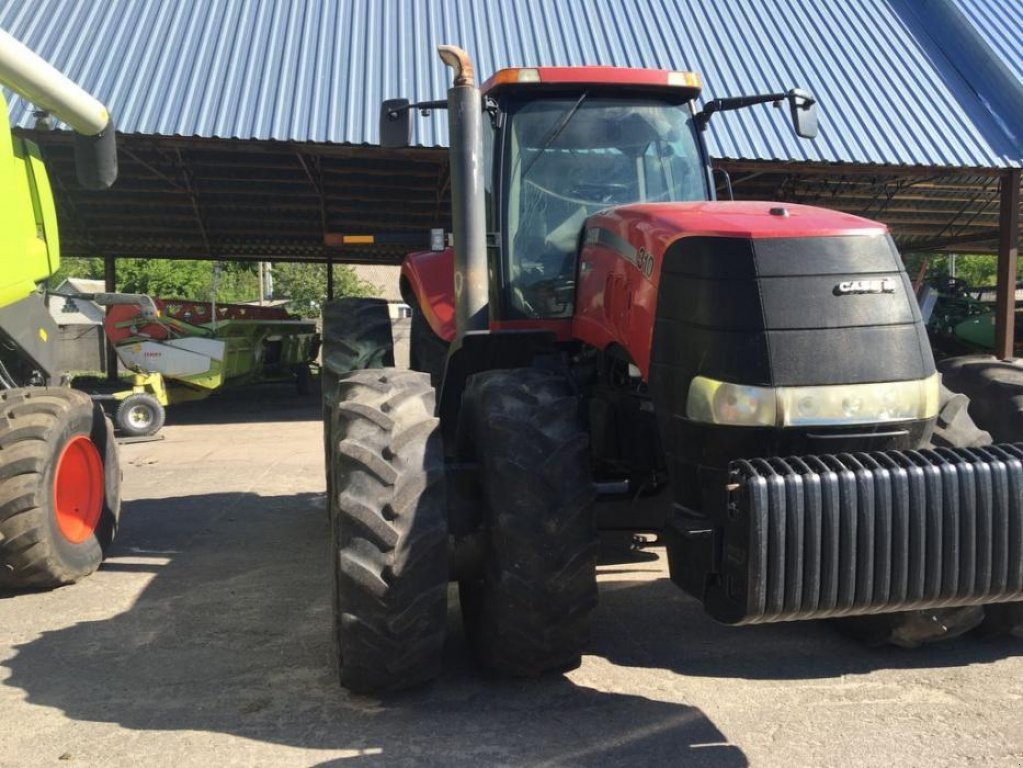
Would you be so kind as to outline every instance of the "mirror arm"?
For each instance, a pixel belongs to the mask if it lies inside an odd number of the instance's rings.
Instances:
[[[446,109],[448,105],[446,100],[434,100],[415,103],[411,103],[399,108],[389,110],[387,114],[390,119],[395,119],[400,113],[414,109],[418,109],[426,117],[432,109]]]
[[[789,98],[789,93],[769,94],[749,96],[732,97],[712,100],[706,103],[704,107],[696,116],[697,127],[701,130],[705,129],[711,117],[715,112],[736,110],[759,104],[773,102],[778,103]]]
[[[796,95],[792,92],[760,95],[733,97],[712,100],[706,103],[704,107],[695,117],[697,127],[702,131],[706,128],[712,115],[717,112],[737,110],[760,104],[773,102],[776,106],[780,106],[783,101],[791,99]],[[808,109],[815,104],[816,100],[801,93],[797,96],[803,99],[802,103],[798,105],[798,109]]]

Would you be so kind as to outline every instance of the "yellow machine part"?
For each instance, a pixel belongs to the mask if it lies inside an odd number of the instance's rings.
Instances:
[[[7,104],[0,94],[0,307],[6,306],[27,296],[36,290],[37,283],[50,277],[61,266],[55,206],[47,174],[38,147],[31,142],[12,136],[7,115]]]

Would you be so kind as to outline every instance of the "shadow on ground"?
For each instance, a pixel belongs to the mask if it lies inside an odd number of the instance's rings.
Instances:
[[[727,627],[710,620],[699,603],[685,595],[665,578],[656,581],[622,580],[602,584],[598,623],[594,635],[592,652],[622,666],[666,669],[679,675],[756,680],[802,680],[832,678],[867,673],[881,669],[913,669],[944,668],[988,663],[1023,652],[1023,644],[1011,638],[988,639],[972,636],[911,650],[895,647],[869,648],[839,632],[832,621],[798,622],[740,627]],[[622,578],[628,570],[619,565],[613,570]]]
[[[128,729],[210,731],[296,747],[341,751],[367,765],[489,765],[493,764],[742,766],[747,761],[699,708],[583,687],[564,677],[513,683],[484,677],[469,663],[456,609],[452,608],[444,679],[431,688],[384,702],[350,695],[338,688],[330,662],[326,527],[322,494],[264,497],[251,494],[223,493],[129,502],[122,531],[106,571],[152,570],[155,575],[129,610],[106,620],[83,622],[44,634],[16,648],[5,684],[22,690],[30,703],[59,709],[74,720],[116,723]],[[591,652],[619,666],[664,670],[664,674],[755,679],[831,678],[889,667],[941,667],[987,663],[1019,650],[1010,642],[964,641],[914,652],[865,649],[843,638],[823,622],[728,629],[706,618],[701,607],[664,580],[648,581],[658,564],[640,562],[603,568],[617,579],[603,582]],[[150,565],[136,554],[156,551],[165,555],[167,565]],[[684,694],[684,677],[673,683]]]
[[[308,394],[298,394],[293,382],[272,382],[222,390],[203,400],[178,403],[167,408],[167,425],[228,424],[306,421],[320,421],[322,417],[319,379],[314,377]]]
[[[50,632],[17,647],[4,684],[21,689],[31,704],[57,708],[76,721],[115,723],[134,730],[210,731],[307,749],[344,750],[345,759],[371,765],[651,765],[744,766],[748,761],[698,708],[590,689],[563,678],[512,682],[485,678],[469,663],[456,609],[452,609],[445,678],[433,687],[384,702],[350,695],[337,686],[330,660],[326,530],[322,494],[264,497],[251,494],[226,493],[134,501],[125,506],[124,525],[106,572],[152,570],[155,575],[129,610],[106,620],[82,622]],[[163,554],[166,565],[149,565],[140,552]],[[642,621],[656,624],[661,616],[647,616]]]

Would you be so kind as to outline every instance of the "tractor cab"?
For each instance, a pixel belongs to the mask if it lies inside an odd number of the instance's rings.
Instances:
[[[696,124],[693,100],[699,92],[699,79],[692,73],[598,67],[501,70],[483,85],[482,92],[493,119],[483,125],[484,157],[487,169],[487,229],[492,246],[491,261],[500,271],[496,315],[503,320],[571,317],[581,233],[587,217],[606,208],[639,202],[685,202],[711,199],[708,160]]]

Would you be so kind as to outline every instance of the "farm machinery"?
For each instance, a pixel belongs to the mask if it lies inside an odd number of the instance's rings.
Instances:
[[[0,94],[0,258],[0,556],[0,588],[42,588],[73,582],[93,572],[99,565],[116,532],[120,507],[120,472],[112,424],[87,394],[56,385],[56,330],[38,286],[61,266],[55,207],[45,167],[37,145],[11,134],[6,103]],[[0,29],[0,83],[74,129],[76,166],[79,183],[94,190],[109,187],[118,175],[113,121],[104,106],[11,36]]]
[[[165,422],[165,406],[206,397],[221,389],[270,380],[294,380],[300,392],[309,391],[309,365],[316,359],[320,346],[315,322],[297,319],[282,308],[155,298],[143,295],[107,293],[74,296],[108,307],[103,328],[121,363],[132,372],[130,389],[121,389],[104,397],[116,403],[115,423],[128,436],[154,435]]]
[[[816,135],[815,99],[804,91],[712,100],[696,110],[700,81],[694,73],[596,67],[504,69],[478,87],[467,54],[444,45],[439,53],[455,77],[445,100],[414,104],[398,98],[381,106],[381,142],[388,146],[408,145],[413,111],[448,109],[454,248],[409,254],[402,267],[401,288],[413,312],[411,370],[396,370],[382,306],[346,299],[325,308],[325,440],[333,552],[335,636],[341,683],[354,690],[382,692],[416,685],[439,675],[449,582],[456,582],[467,638],[479,660],[498,673],[530,677],[579,665],[597,596],[595,566],[599,531],[651,534],[666,548],[672,581],[701,602],[712,618],[735,625],[836,617],[870,641],[911,646],[974,629],[1023,634],[1023,447],[992,442],[970,419],[965,397],[943,388],[901,258],[883,224],[801,204],[717,201],[703,132],[713,114],[765,103],[788,106],[797,135]]]
[[[939,285],[925,285],[921,287],[921,305],[935,351],[946,356],[982,353],[990,353],[995,347],[995,289],[988,287],[972,287],[960,278],[952,278]],[[1023,338],[1023,316],[1018,298],[1015,303],[1014,322],[1017,338]],[[1016,355],[1022,351],[1017,344]]]

